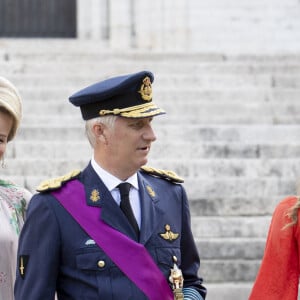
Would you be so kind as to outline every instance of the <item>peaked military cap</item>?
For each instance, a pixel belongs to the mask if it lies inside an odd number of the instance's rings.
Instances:
[[[101,116],[110,115],[117,115],[129,118],[141,118],[154,116],[164,114],[164,110],[156,106],[152,100],[152,85],[154,78],[153,74],[148,71],[142,71],[137,73],[110,78],[87,87],[77,92],[68,98],[73,105],[80,107],[83,119],[86,120]]]

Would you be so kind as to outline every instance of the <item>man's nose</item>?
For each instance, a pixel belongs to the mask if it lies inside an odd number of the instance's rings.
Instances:
[[[144,139],[149,140],[152,142],[154,142],[156,140],[156,136],[154,131],[151,125],[149,125],[143,136]]]

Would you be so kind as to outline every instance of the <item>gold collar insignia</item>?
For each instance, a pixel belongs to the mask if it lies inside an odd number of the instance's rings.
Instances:
[[[99,191],[97,189],[93,189],[95,190],[92,190],[90,197],[90,200],[95,203],[96,202],[99,200],[100,200]]]
[[[146,188],[148,193],[151,197],[155,197],[156,194],[155,193],[151,186],[147,185]]]

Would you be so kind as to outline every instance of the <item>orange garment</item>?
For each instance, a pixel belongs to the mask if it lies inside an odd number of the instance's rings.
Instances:
[[[249,300],[297,300],[299,276],[299,251],[298,251],[300,243],[299,228],[300,224],[283,229],[286,224],[290,223],[290,219],[286,214],[290,207],[292,207],[297,201],[296,197],[290,196],[281,201],[277,206],[273,214],[269,230],[264,254],[259,271],[250,295]],[[300,214],[298,211],[298,220],[300,220]]]

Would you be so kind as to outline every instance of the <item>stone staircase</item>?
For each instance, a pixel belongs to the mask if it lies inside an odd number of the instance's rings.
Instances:
[[[300,55],[268,54],[260,55],[228,55],[212,53],[192,53],[188,54],[132,51],[105,51],[92,42],[79,42],[75,40],[0,40],[0,72],[17,85],[23,97],[24,117],[16,140],[9,145],[6,161],[7,166],[2,174],[33,191],[41,180],[62,175],[75,168],[84,168],[91,155],[91,149],[84,135],[84,124],[77,109],[67,101],[70,94],[90,84],[116,74],[133,72],[145,69],[154,71],[155,81],[153,85],[155,102],[166,110],[169,114],[155,118],[154,125],[158,139],[153,145],[149,165],[173,170],[185,179],[185,185],[190,201],[193,229],[202,258],[201,273],[209,290],[207,300],[219,300],[226,299],[243,300],[248,298],[262,256],[271,214],[276,204],[284,196],[295,193],[300,171],[300,74]]]

